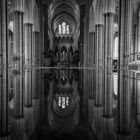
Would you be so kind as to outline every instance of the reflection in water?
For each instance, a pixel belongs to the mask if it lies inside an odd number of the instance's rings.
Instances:
[[[139,140],[140,138],[139,128],[140,120],[140,74],[125,70],[120,70],[120,78],[118,78],[118,73],[111,73],[101,70],[88,70],[56,69],[55,70],[47,69],[42,70],[38,69],[28,69],[18,72],[12,70],[6,71],[1,70],[0,83],[0,140],[29,140],[48,139],[52,140],[57,139],[73,139],[88,140],[92,139],[103,140]]]
[[[114,94],[117,95],[118,95],[118,74],[116,73],[113,74],[113,78],[114,82],[113,80],[114,86]]]
[[[77,125],[79,117],[79,103],[78,86],[78,82],[73,78],[73,74],[72,71],[66,70],[59,70],[54,72],[54,78],[50,83],[50,87],[51,87],[50,91],[53,91],[49,93],[48,102],[48,119],[51,126],[56,130],[63,133],[69,131],[75,127]]]

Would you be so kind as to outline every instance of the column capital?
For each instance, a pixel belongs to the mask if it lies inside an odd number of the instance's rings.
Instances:
[[[13,117],[17,120],[25,118],[24,117],[23,113],[22,115],[16,115]]]
[[[102,14],[106,17],[110,17],[115,15],[116,14],[112,12],[109,12]]]
[[[26,105],[25,103],[24,108],[28,109],[33,108],[33,105],[32,104]]]
[[[23,16],[24,12],[19,10],[14,10],[13,13],[20,14],[22,14]]]
[[[94,107],[100,108],[103,107],[103,106],[104,105],[100,104],[95,103]]]
[[[101,24],[95,24],[95,27],[103,27],[105,25]]]
[[[105,114],[104,113],[103,118],[110,119],[114,118],[113,114]]]
[[[39,34],[41,32],[37,31],[33,31],[34,34]]]
[[[31,26],[33,26],[33,23],[24,23],[24,25]]]

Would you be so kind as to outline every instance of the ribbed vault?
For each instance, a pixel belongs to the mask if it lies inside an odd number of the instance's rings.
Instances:
[[[51,32],[55,33],[56,30],[59,24],[62,24],[60,23],[65,22],[71,26],[72,28],[73,33],[77,33],[75,32],[78,31],[80,18],[80,14],[79,7],[75,0],[55,0],[50,4],[49,9],[49,17],[48,15],[49,28]]]

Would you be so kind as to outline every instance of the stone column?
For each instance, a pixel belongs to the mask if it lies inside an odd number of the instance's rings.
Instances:
[[[42,66],[42,63],[45,58],[43,54],[45,49],[44,40],[45,40],[44,36],[45,38],[44,33],[44,28],[45,30],[44,25],[44,16],[43,18],[44,10],[44,6],[45,5],[41,4],[40,13],[41,17],[40,15],[40,26],[41,24],[40,28],[39,41],[40,46],[39,49],[39,66]],[[50,42],[50,46],[49,47],[51,46],[51,40]],[[51,49],[50,47],[49,49]]]
[[[23,70],[22,72],[23,64],[23,12],[19,11],[14,11],[14,38],[13,55],[13,65],[14,63],[15,72],[17,72],[17,74],[13,74],[13,83],[14,99],[14,114],[15,118],[18,118],[16,119],[23,117],[23,77],[22,79],[23,75]]]
[[[93,44],[92,49],[93,47],[93,53],[92,51],[93,54],[92,55],[93,57],[91,61],[92,61],[92,66],[95,67],[96,55],[95,56],[96,52],[95,47],[96,49],[95,44],[95,32],[93,32]]]
[[[83,67],[84,63],[84,56],[83,58],[84,54],[84,20],[80,20],[80,44],[81,42],[80,46],[81,50],[80,54],[81,58],[81,64]],[[84,19],[85,15],[85,6],[80,6],[80,19]]]
[[[134,61],[137,60],[138,47],[138,28],[139,24],[135,26],[135,41],[134,52],[135,56],[134,57]]]
[[[88,63],[90,64],[88,64],[91,69],[94,65],[93,61],[94,63],[94,52],[95,42],[94,37],[95,39],[95,32],[91,32],[90,34],[89,32],[89,51],[88,49],[89,53],[88,56],[89,54]]]
[[[84,60],[84,67],[88,67],[89,65],[88,61],[89,57],[89,8],[90,10],[89,6],[90,8],[89,4],[89,0],[87,0],[86,5],[86,11],[85,15],[84,19],[85,17],[84,22],[84,56],[83,54]]]
[[[95,47],[96,45],[96,87],[95,102],[95,106],[99,106],[99,107],[103,105],[103,77],[102,73],[103,75],[102,71],[103,73],[102,67],[103,69],[103,25],[99,24],[95,26],[96,30],[95,35],[96,43]]]
[[[25,73],[25,107],[32,107],[32,69],[31,71],[32,65],[32,24],[28,23],[25,23],[25,64],[26,68]]]
[[[137,55],[140,55],[140,13],[139,11],[138,20],[138,29],[137,27],[138,31],[138,41],[137,46],[136,59],[137,61]]]
[[[15,68],[22,68],[23,64],[23,12],[19,11],[14,11],[14,22],[13,20],[14,26],[13,24],[14,32],[13,30],[14,34],[14,41],[13,56],[15,59],[14,64]]]
[[[83,63],[84,67],[88,68],[89,64],[88,66],[89,62],[88,64],[88,57],[89,51],[88,53],[89,47],[89,0],[87,0],[86,5],[86,10],[84,22],[84,48],[83,61],[84,61]],[[88,112],[87,108],[88,106],[88,102],[87,102],[89,97],[88,88],[88,84],[87,86],[88,80],[88,72],[89,71],[85,70],[83,72],[83,92],[88,94],[84,94],[83,97],[83,102],[84,106],[83,111],[86,115],[87,119],[88,117]]]
[[[37,31],[33,32],[33,40],[34,44],[32,45],[34,45],[35,53],[35,65],[39,66],[40,60],[41,62],[40,58],[40,54],[38,53],[42,53],[38,51],[40,51],[39,47],[39,43],[40,39],[39,40],[40,35],[39,32],[35,32]]]
[[[7,21],[7,0],[1,0],[0,3],[0,137],[4,137],[8,136],[8,107],[9,109],[8,102],[8,70],[8,39],[7,26],[8,28]]]
[[[119,39],[119,66],[118,79],[119,77],[118,84],[118,133],[125,134],[130,134],[130,129],[131,115],[130,110],[131,112],[130,103],[131,99],[129,85],[130,87],[129,80],[129,72],[126,70],[123,69],[129,64],[130,58],[130,52],[132,33],[132,0],[120,0],[122,1],[119,1],[120,12],[121,10],[119,17],[120,17],[119,32],[120,32]],[[126,115],[123,115],[124,114]]]
[[[130,56],[129,58],[130,52],[131,43],[132,33],[132,0],[121,0],[120,3],[120,21],[119,28],[120,26],[119,31],[120,32],[119,39],[119,69],[122,69],[129,64],[129,62]]]
[[[104,46],[105,52],[105,60],[104,64],[105,72],[104,74],[105,78],[105,87],[104,104],[104,117],[110,117],[108,118],[112,117],[113,113],[113,97],[112,99],[113,95],[113,78],[112,65],[113,53],[112,49],[113,51],[113,41],[114,37],[113,39],[114,27],[114,14],[110,12],[111,13],[105,13],[104,16],[105,21],[104,25],[105,23],[104,36],[104,42],[105,48]]]

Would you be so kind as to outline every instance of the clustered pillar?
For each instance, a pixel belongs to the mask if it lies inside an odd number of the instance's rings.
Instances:
[[[40,49],[39,48],[39,32],[35,31],[33,33],[33,50],[34,54],[32,54],[33,58],[34,58],[34,62],[32,62],[33,65],[38,66],[40,65],[40,54],[38,53]],[[40,81],[39,82],[40,79],[38,70],[34,69],[32,72],[32,87],[33,91],[32,89],[33,97],[33,99],[35,99],[39,98],[39,91],[40,87],[39,89]]]
[[[140,74],[137,74],[136,77],[136,85],[137,89],[136,87],[136,94],[137,92],[136,97],[136,110],[137,120],[140,125]]]
[[[119,16],[120,18],[120,26],[119,24],[120,30],[119,28],[120,33],[119,40],[120,40],[119,47],[119,71],[118,90],[118,133],[128,135],[130,134],[131,126],[130,128],[131,118],[131,106],[130,108],[131,102],[131,95],[129,87],[130,87],[129,71],[126,68],[126,67],[129,63],[130,59],[130,53],[132,28],[132,0],[121,0],[119,4],[120,8],[120,12],[121,11]],[[121,115],[124,114],[126,115]]]

